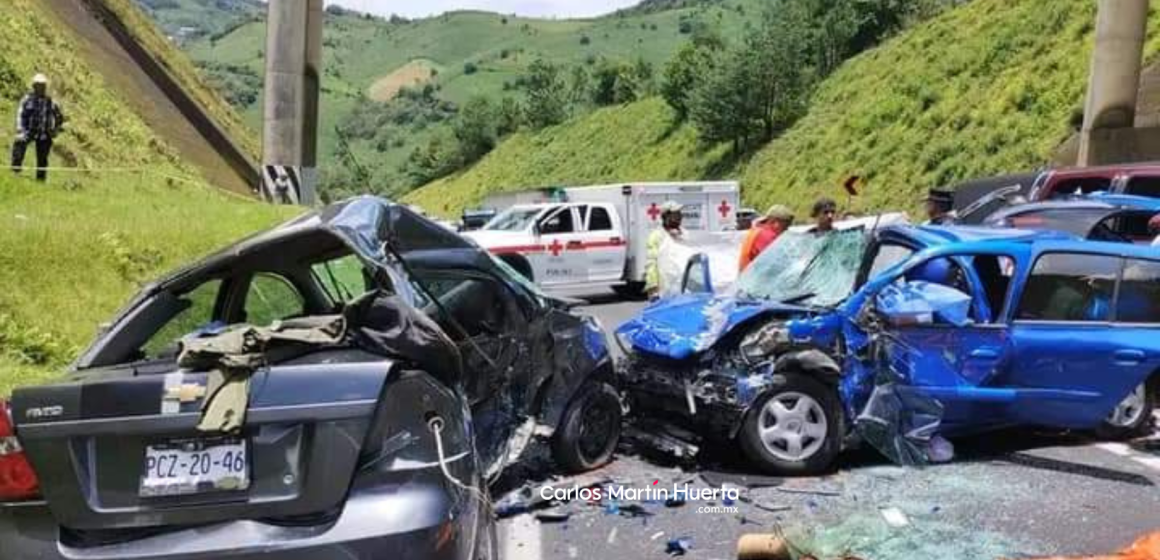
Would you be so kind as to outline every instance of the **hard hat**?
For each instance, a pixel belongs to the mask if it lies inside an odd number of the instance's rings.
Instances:
[[[38,73],[33,77],[32,82],[33,85],[48,85],[48,79],[46,75],[42,73]]]
[[[679,203],[675,201],[669,201],[665,202],[661,207],[662,213],[679,213],[683,211],[683,206]]]
[[[768,209],[764,216],[765,220],[775,220],[790,221],[794,219],[794,214],[787,206],[780,204],[775,204]]]

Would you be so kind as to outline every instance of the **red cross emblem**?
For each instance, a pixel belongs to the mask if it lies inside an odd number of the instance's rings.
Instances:
[[[656,221],[661,213],[659,206],[654,202],[647,211],[647,213],[652,221]]]
[[[551,252],[554,257],[558,256],[562,251],[564,247],[563,246],[558,239],[553,240],[552,244],[548,246],[548,250]]]
[[[722,216],[722,218],[727,218],[732,209],[726,200],[723,200],[718,208],[718,210]]]

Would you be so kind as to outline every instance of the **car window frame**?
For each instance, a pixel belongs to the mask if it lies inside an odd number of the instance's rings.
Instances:
[[[463,273],[465,277],[494,282],[510,298],[509,307],[517,312],[518,316],[513,318],[514,322],[521,322],[527,325],[533,318],[532,314],[521,302],[521,294],[501,277],[488,271],[471,268],[457,267],[412,267],[412,282],[419,287],[424,298],[428,299],[437,300],[429,288],[426,279],[422,278],[425,273],[436,277],[459,273]],[[438,305],[440,313],[443,313],[442,302],[436,304],[432,300],[432,304]],[[458,325],[461,329],[463,325]]]
[[[1015,252],[997,249],[993,250],[953,250],[949,251],[926,249],[916,251],[911,257],[890,267],[881,276],[888,280],[866,294],[865,305],[876,305],[878,295],[885,287],[903,279],[907,273],[935,259],[951,259],[953,264],[963,269],[970,288],[972,324],[967,327],[958,327],[948,324],[921,325],[922,328],[959,328],[1006,329],[1014,325],[1010,313],[1014,311],[1011,305],[1014,290],[1020,277],[1019,256]],[[1014,266],[1010,282],[1007,287],[1004,308],[997,311],[991,308],[981,279],[973,265],[964,260],[978,256],[993,256],[1010,258]],[[990,320],[982,323],[978,318],[981,314],[980,303],[984,304],[990,313]],[[864,261],[864,268],[868,266]]]
[[[1145,257],[1132,256],[1128,255],[1116,255],[1120,260],[1120,265],[1114,297],[1112,304],[1110,325],[1122,327],[1137,328],[1145,327],[1156,328],[1160,328],[1160,321],[1155,322],[1121,321],[1119,318],[1119,305],[1123,287],[1124,278],[1128,268],[1129,261],[1141,261],[1150,263],[1160,268],[1160,259],[1153,259]]]
[[[312,302],[308,294],[296,280],[294,276],[285,271],[261,270],[256,270],[246,273],[242,282],[238,282],[230,300],[227,311],[228,315],[227,323],[231,325],[244,323],[254,326],[267,326],[263,324],[257,324],[252,321],[246,308],[253,283],[256,278],[263,275],[277,277],[293,288],[302,301],[302,308],[301,315],[308,316],[315,312],[315,302]]]
[[[1108,319],[1100,321],[1071,321],[1065,320],[1023,319],[1018,317],[1019,305],[1009,308],[1009,320],[1012,325],[1044,325],[1107,326],[1116,324],[1117,309],[1126,259],[1123,255],[1105,253],[1087,250],[1070,250],[1059,248],[1052,248],[1034,253],[1028,263],[1020,283],[1020,291],[1017,303],[1022,303],[1023,298],[1027,293],[1027,289],[1036,267],[1042,258],[1052,255],[1090,256],[1114,259],[1118,261],[1111,300],[1109,304],[1110,308]]]

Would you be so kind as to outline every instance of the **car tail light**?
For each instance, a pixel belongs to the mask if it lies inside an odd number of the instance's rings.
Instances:
[[[39,482],[16,436],[10,413],[9,405],[7,401],[0,400],[0,501],[18,501],[31,499],[39,496]]]

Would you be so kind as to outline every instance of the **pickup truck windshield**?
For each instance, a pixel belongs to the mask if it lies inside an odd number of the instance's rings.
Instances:
[[[484,226],[483,230],[504,231],[525,231],[542,211],[542,208],[511,208],[498,215]]]
[[[838,231],[823,235],[789,232],[784,234],[755,260],[738,279],[736,286],[739,295],[751,298],[820,306],[831,306],[844,300],[851,293],[867,244],[867,235],[862,229]]]

